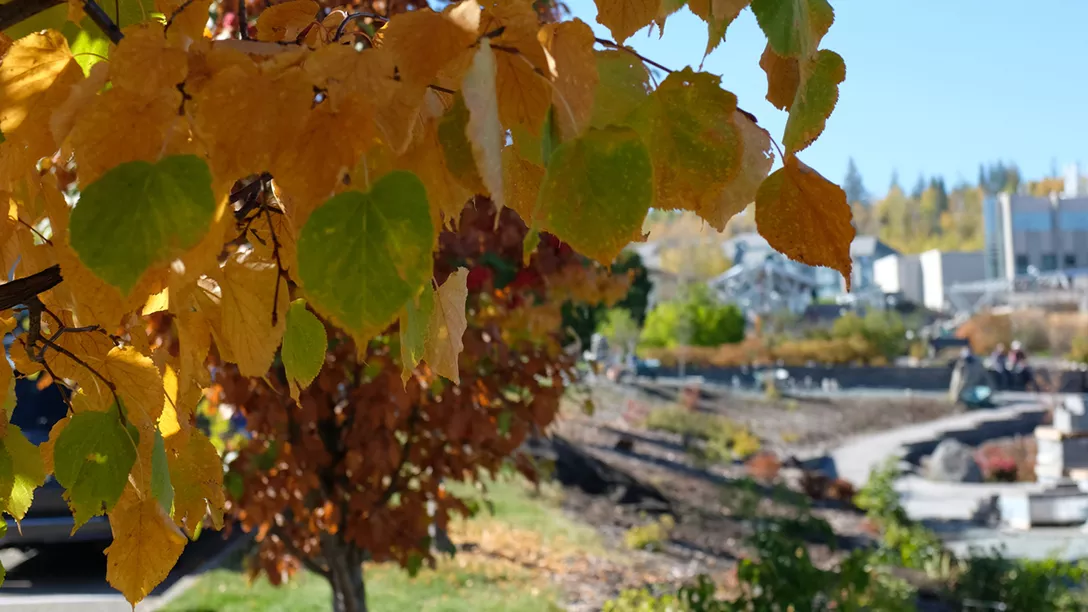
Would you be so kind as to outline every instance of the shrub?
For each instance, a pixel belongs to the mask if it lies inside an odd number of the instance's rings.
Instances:
[[[688,450],[698,461],[709,463],[743,459],[758,451],[761,445],[760,440],[747,429],[720,415],[690,410],[680,407],[653,409],[646,417],[645,426],[650,429],[668,432],[684,436],[685,440],[690,439],[702,440],[702,445],[689,445]]]
[[[744,338],[745,320],[743,315],[735,305],[719,303],[706,285],[696,285],[689,288],[686,295],[679,299],[662,303],[649,312],[641,337],[641,344],[646,347],[657,348],[671,348],[679,346],[693,346],[714,347],[724,344],[740,342]]]
[[[1072,341],[1070,350],[1067,356],[1068,359],[1075,362],[1083,364],[1088,364],[1088,336],[1076,336]]]
[[[664,544],[669,540],[671,532],[675,527],[675,520],[669,515],[664,515],[656,521],[643,525],[633,527],[627,530],[624,535],[625,546],[633,550],[647,550],[660,553],[664,548]]]
[[[1035,438],[1030,436],[1020,436],[1020,437],[991,441],[982,445],[976,450],[974,457],[980,468],[984,478],[989,481],[1012,482],[1026,482],[1035,480],[1035,463],[1037,448]]]
[[[747,473],[757,480],[768,481],[774,480],[778,475],[781,469],[782,464],[778,457],[774,452],[768,451],[763,451],[754,454],[746,461],[745,466]]]

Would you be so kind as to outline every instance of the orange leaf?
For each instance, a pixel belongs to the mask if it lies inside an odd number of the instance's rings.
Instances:
[[[851,275],[850,246],[855,236],[855,230],[851,222],[852,214],[843,190],[791,155],[784,166],[769,176],[760,187],[756,196],[756,228],[772,247],[795,260],[809,265],[829,267],[839,271],[844,277],[849,292]]]

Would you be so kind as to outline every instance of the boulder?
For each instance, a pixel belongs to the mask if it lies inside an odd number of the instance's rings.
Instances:
[[[946,439],[940,442],[926,463],[926,476],[934,480],[950,482],[979,482],[983,480],[980,468],[974,458],[972,448],[954,439]]]

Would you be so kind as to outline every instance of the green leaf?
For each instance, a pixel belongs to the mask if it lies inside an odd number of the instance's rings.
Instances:
[[[555,150],[561,144],[561,137],[559,131],[559,124],[555,116],[557,111],[555,105],[550,106],[543,125],[541,143],[541,156],[544,167],[547,167]]]
[[[57,480],[64,488],[78,528],[89,519],[111,509],[120,497],[128,480],[129,474],[137,458],[136,447],[140,433],[131,424],[127,428],[121,424],[119,408],[115,402],[106,412],[88,411],[75,414],[60,435],[54,449],[54,472]]]
[[[836,53],[827,49],[819,51],[809,66],[807,77],[798,89],[788,118],[783,137],[783,144],[787,150],[787,154],[799,152],[811,144],[823,131],[827,121],[837,102],[839,94],[839,84],[845,80],[846,70],[844,60]]]
[[[434,292],[429,288],[424,288],[417,297],[408,301],[405,305],[400,317],[400,348],[402,367],[402,382],[406,382],[415,366],[420,362],[424,354],[428,323],[435,307]]]
[[[299,277],[312,304],[363,341],[377,334],[391,322],[403,305],[431,277],[434,234],[425,188],[418,178],[410,172],[394,171],[380,178],[369,192],[349,191],[334,196],[312,213],[300,233],[298,244]]]
[[[3,501],[3,510],[19,521],[24,517],[31,506],[35,489],[44,484],[46,476],[42,459],[37,447],[29,441],[17,426],[9,423],[3,442],[3,447],[11,462],[12,487],[8,496]],[[4,489],[8,491],[5,482]]]
[[[146,270],[157,263],[165,263],[198,243],[207,231],[214,215],[216,203],[211,186],[211,174],[206,163],[196,155],[177,155],[163,158],[156,165],[141,160],[120,164],[83,189],[79,202],[71,214],[70,243],[84,264],[102,279],[128,294]]]
[[[629,128],[611,127],[603,129],[592,128],[579,138],[562,144],[556,149],[545,175],[539,194],[538,210],[543,211],[543,229],[560,236],[577,251],[607,265],[633,240],[639,239],[642,225],[652,201],[652,170],[649,152],[636,132]]]
[[[60,30],[67,40],[75,59],[82,69],[85,75],[89,75],[91,67],[95,64],[108,58],[111,43],[107,35],[102,32],[89,18],[84,18],[78,26],[70,21],[66,22]]]
[[[465,131],[469,118],[469,111],[461,94],[456,94],[452,105],[441,118],[438,124],[438,139],[443,151],[447,167],[452,176],[467,189],[476,192],[483,192],[483,184],[472,152],[472,148]]]
[[[287,376],[291,385],[293,395],[308,387],[320,371],[323,364],[328,343],[325,327],[317,317],[307,309],[305,300],[299,299],[293,301],[287,313],[285,330],[281,351],[281,356]]]
[[[742,154],[741,134],[732,119],[736,108],[736,96],[720,88],[720,77],[686,68],[669,75],[629,120],[640,134],[652,153],[655,209],[688,209],[698,211],[699,204],[704,198],[715,196],[739,173]]]
[[[151,488],[153,497],[157,499],[168,515],[172,515],[174,491],[170,476],[164,440],[160,431],[156,429],[154,443],[152,451],[152,469]]]
[[[784,57],[810,57],[815,53],[823,36],[827,33],[834,20],[834,12],[827,0],[752,0],[751,7],[761,28],[767,37],[769,43],[777,54]]]
[[[649,74],[641,61],[632,54],[618,50],[596,51],[599,82],[595,93],[590,125],[594,127],[604,127],[608,125],[623,125],[624,121],[643,101],[650,93]]]

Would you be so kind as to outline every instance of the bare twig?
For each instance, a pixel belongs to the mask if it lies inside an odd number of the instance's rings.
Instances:
[[[601,38],[595,38],[595,42],[602,45],[627,52],[633,55],[643,62],[668,73],[675,72],[661,64],[643,56],[633,49],[610,40]]]
[[[52,243],[50,239],[46,237],[38,230],[32,225],[25,221],[21,218],[17,218],[17,221],[22,225],[28,228],[32,232],[41,240],[46,244],[52,246]]]
[[[236,16],[238,20],[239,30],[239,38],[242,40],[249,40],[248,22],[248,18],[245,0],[238,0],[238,10]]]
[[[274,229],[271,214],[267,205],[263,205],[262,209],[268,224],[269,233],[271,237],[273,254],[277,267],[276,285],[273,298],[272,313],[272,325],[275,326],[278,322],[278,311],[277,313],[278,298],[281,283],[286,272],[282,264],[280,253],[280,244]]]
[[[342,37],[346,30],[347,25],[352,21],[362,18],[368,18],[385,23],[388,19],[380,15],[364,12],[354,12],[347,15],[337,28],[333,40],[338,41]]]
[[[0,30],[5,30],[33,16],[60,4],[64,4],[66,0],[15,0],[4,4],[0,4]]]

